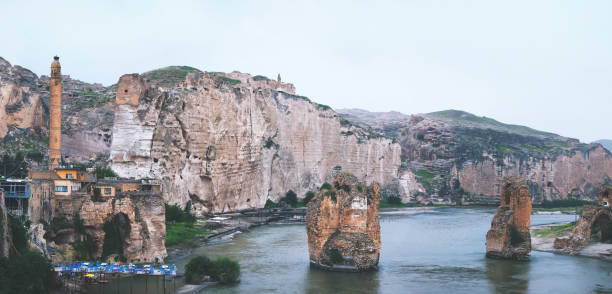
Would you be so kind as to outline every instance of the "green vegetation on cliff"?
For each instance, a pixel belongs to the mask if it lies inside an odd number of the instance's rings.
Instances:
[[[177,206],[165,204],[166,228],[166,237],[165,246],[171,246],[183,243],[191,243],[199,236],[208,234],[209,232],[202,228],[195,225],[196,221],[196,217],[190,212],[190,202],[184,210]]]
[[[484,116],[480,117],[464,111],[456,110],[450,109],[452,110],[447,110],[429,113],[428,115],[456,125],[463,126],[477,127],[492,128],[509,132],[530,135],[552,135],[554,134],[539,131],[525,126],[508,124],[503,123],[491,118],[485,117]]]
[[[143,73],[142,75],[148,83],[156,84],[163,87],[171,87],[175,85],[179,82],[184,81],[188,73],[192,72],[196,72],[203,73],[199,69],[187,66],[170,66],[162,68]]]

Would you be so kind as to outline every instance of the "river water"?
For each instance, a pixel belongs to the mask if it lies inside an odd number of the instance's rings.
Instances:
[[[241,265],[241,282],[236,285],[207,287],[200,293],[612,293],[612,263],[588,258],[567,256],[533,251],[529,262],[518,262],[485,259],[485,237],[495,210],[484,208],[439,208],[433,211],[415,214],[412,209],[385,210],[380,213],[382,248],[378,271],[362,273],[339,273],[320,270],[309,266],[305,225],[271,225],[256,228],[215,244],[195,249],[192,255],[223,256],[228,256],[239,261]],[[574,221],[575,215],[532,215],[532,225]],[[189,258],[176,262],[182,269]]]

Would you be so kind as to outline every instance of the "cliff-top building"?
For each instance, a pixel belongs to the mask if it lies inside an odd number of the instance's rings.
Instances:
[[[59,57],[55,56],[51,65],[50,88],[50,121],[49,144],[49,169],[54,170],[61,160],[61,122],[62,116],[61,112],[62,90],[61,66],[59,62]]]

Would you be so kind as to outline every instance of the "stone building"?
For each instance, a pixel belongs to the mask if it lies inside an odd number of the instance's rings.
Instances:
[[[379,196],[380,187],[376,182],[369,187],[363,182],[359,182],[355,176],[347,173],[339,173],[334,177],[332,189],[322,189],[307,205],[306,221],[310,261],[312,265],[331,270],[344,271],[359,271],[376,269],[378,264],[381,245],[380,240],[380,228],[378,216]]]
[[[526,260],[531,250],[530,219],[532,205],[532,201],[528,186],[525,181],[516,177],[505,177],[501,189],[501,203],[492,221],[491,228],[488,232],[486,238],[486,257],[519,260]]]
[[[599,188],[598,205],[584,205],[582,213],[569,237],[555,239],[554,244],[554,248],[559,250],[564,253],[573,255],[585,247],[591,242],[592,238],[600,242],[612,242],[612,210],[609,202],[612,191],[612,187],[605,185]]]

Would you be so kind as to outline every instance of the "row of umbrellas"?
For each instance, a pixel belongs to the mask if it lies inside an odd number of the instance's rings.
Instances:
[[[78,262],[74,262],[68,265],[62,265],[55,268],[58,271],[65,273],[73,272],[74,273],[114,273],[135,274],[158,275],[169,275],[176,276],[176,265],[161,265],[157,266],[148,264],[140,265],[117,263],[108,263]]]

